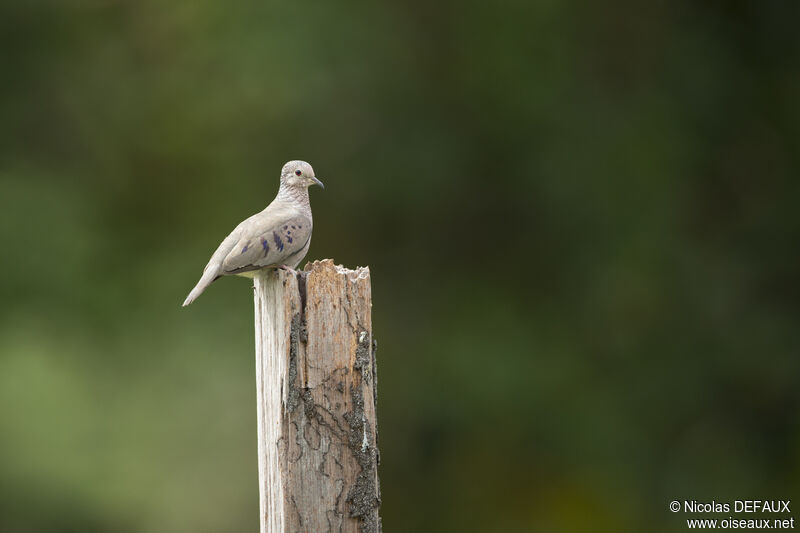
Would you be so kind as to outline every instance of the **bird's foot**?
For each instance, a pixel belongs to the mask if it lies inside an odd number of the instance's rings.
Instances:
[[[281,265],[276,268],[286,271],[295,275],[297,274],[297,271],[294,269],[286,265]]]

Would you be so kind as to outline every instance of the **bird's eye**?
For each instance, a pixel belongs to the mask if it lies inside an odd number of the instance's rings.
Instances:
[[[295,173],[298,177],[299,176],[302,174],[302,171],[300,170],[296,170]]]

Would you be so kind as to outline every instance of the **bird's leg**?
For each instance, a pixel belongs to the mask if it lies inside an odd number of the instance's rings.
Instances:
[[[284,265],[280,265],[276,268],[286,271],[295,275],[297,275],[297,271],[287,265],[283,264]]]

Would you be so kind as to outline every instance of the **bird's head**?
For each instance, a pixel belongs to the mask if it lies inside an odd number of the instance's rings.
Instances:
[[[283,167],[281,173],[281,182],[282,186],[306,189],[312,185],[318,185],[324,189],[324,185],[320,180],[315,177],[314,171],[310,164],[304,161],[294,160],[286,163]]]

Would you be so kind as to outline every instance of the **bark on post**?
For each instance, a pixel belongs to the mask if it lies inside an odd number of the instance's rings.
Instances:
[[[370,273],[367,267],[351,270],[335,265],[331,259],[312,263],[296,276],[281,270],[260,271],[255,277],[256,366],[258,410],[258,450],[261,533],[328,532],[378,532],[382,529],[378,512],[380,496],[377,468],[379,458],[377,444],[375,344],[372,337]]]

